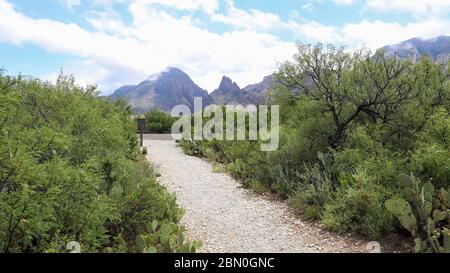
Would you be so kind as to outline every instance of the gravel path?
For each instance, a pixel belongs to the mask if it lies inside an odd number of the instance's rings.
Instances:
[[[339,236],[325,231],[317,225],[300,221],[291,213],[285,203],[255,194],[249,190],[242,189],[237,181],[226,174],[214,172],[211,164],[202,159],[185,155],[174,141],[152,140],[145,140],[143,144],[149,148],[149,159],[158,166],[161,174],[161,183],[177,195],[177,202],[185,209],[186,213],[182,222],[188,229],[187,234],[189,238],[203,240],[204,246],[199,252],[240,253],[264,253],[269,252],[278,253],[329,252],[362,252],[366,250],[367,242],[352,236]]]

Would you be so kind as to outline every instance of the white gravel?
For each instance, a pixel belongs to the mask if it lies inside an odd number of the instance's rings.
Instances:
[[[239,183],[227,174],[214,173],[211,164],[205,160],[184,154],[174,141],[154,140],[145,140],[144,145],[148,147],[150,160],[157,165],[162,176],[161,181],[170,191],[176,193],[178,204],[184,208],[186,212],[182,222],[188,229],[187,234],[189,238],[203,241],[204,245],[200,252],[239,253],[277,253],[328,252],[361,252],[365,250],[367,244],[364,240],[356,239],[351,236],[339,236],[325,231],[315,224],[302,222],[291,213],[285,203],[272,200],[241,188]]]

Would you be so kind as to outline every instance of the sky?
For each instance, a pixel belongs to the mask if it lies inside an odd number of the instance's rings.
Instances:
[[[34,0],[0,0],[0,66],[10,74],[23,74],[54,81],[61,70],[66,74],[73,74],[80,85],[97,84],[104,95],[108,95],[121,86],[129,84],[136,84],[171,67],[177,67],[185,71],[201,87],[209,91],[216,89],[223,75],[229,76],[242,87],[259,81],[277,69],[280,63],[292,57],[296,50],[296,42],[307,43],[331,43],[351,50],[365,46],[372,50],[415,37],[429,38],[440,35],[450,35],[450,0]]]

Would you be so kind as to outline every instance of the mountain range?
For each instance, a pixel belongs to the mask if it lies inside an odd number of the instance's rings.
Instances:
[[[427,56],[436,62],[448,62],[450,59],[450,36],[438,36],[433,38],[428,39],[418,38],[413,38],[403,42],[394,45],[390,45],[386,46],[382,49],[387,56],[391,57],[395,55],[399,56],[401,58],[408,58],[414,61],[418,61],[422,56]]]
[[[248,86],[242,89],[228,77],[224,76],[218,88],[210,94],[205,90],[196,85],[192,79],[184,72],[178,68],[170,67],[165,71],[157,75],[152,76],[137,85],[126,85],[116,90],[110,97],[112,99],[126,99],[136,113],[143,113],[151,109],[158,109],[166,112],[170,112],[174,106],[182,104],[188,106],[192,111],[194,107],[194,97],[202,97],[204,106],[215,104],[221,105],[230,104],[240,105],[261,104],[265,102],[265,95],[272,85],[274,78],[272,75],[264,78],[262,82]]]
[[[211,102],[215,104],[222,105],[245,105],[254,104],[256,105],[263,104],[265,101],[266,92],[271,88],[275,79],[274,75],[271,75],[264,78],[262,82],[255,84],[250,85],[242,89],[234,82],[228,77],[224,76],[220,84],[218,89],[214,90],[210,95]]]
[[[185,104],[193,110],[194,106],[194,97],[203,97],[203,106],[214,104],[222,105],[229,104],[249,105],[250,104],[263,104],[266,100],[268,90],[274,85],[275,79],[274,75],[270,75],[266,77],[259,83],[240,88],[236,82],[226,76],[223,77],[217,89],[210,93],[196,85],[192,79],[184,72],[178,68],[170,67],[164,72],[150,77],[144,81],[137,85],[130,85],[124,86],[116,90],[109,98],[114,99],[123,98],[127,100],[136,113],[142,113],[155,108],[169,113],[175,105]],[[393,45],[389,45],[382,48],[387,57],[391,57],[396,55],[402,58],[409,58],[415,61],[419,60],[421,56],[426,55],[436,62],[448,62],[450,59],[450,36],[440,36],[430,39],[415,38]]]

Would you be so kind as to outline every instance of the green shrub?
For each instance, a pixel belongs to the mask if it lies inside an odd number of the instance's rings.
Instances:
[[[224,173],[225,171],[225,169],[220,163],[214,162],[211,164],[213,165],[212,168],[213,172],[216,173]]]
[[[257,193],[259,194],[263,194],[263,193],[267,192],[267,190],[261,182],[257,180],[251,180],[249,183],[249,187]]]
[[[145,113],[145,133],[150,134],[167,134],[171,133],[172,127],[174,123],[175,123],[177,119],[172,117],[168,114],[159,110],[155,109]]]
[[[418,137],[418,141],[416,143],[416,148],[412,155],[411,170],[425,180],[433,179],[433,183],[438,187],[442,187],[446,188],[450,186],[450,164],[448,164],[450,153],[450,116],[448,111],[438,107],[435,114],[428,119],[423,130]]]
[[[184,140],[184,139],[179,142],[179,143],[184,152],[189,155],[194,156],[203,156],[200,146],[200,142],[198,141],[188,140]]]
[[[434,178],[436,186],[446,187],[450,186],[450,163],[449,165],[450,148],[445,148],[437,144],[425,144],[420,148],[419,148],[413,153],[412,158],[412,170],[419,174],[424,178]]]
[[[385,232],[391,231],[393,223],[392,215],[385,209],[383,205],[390,195],[386,188],[372,183],[363,171],[359,171],[354,176],[354,183],[350,186],[343,188],[339,188],[335,195],[336,199],[325,205],[325,209],[323,217],[323,223],[330,229],[339,233],[354,232],[366,235],[373,239],[377,239]]]
[[[261,152],[257,141],[216,141],[188,143],[187,152],[197,155],[204,155],[225,164],[228,170],[247,187],[256,183],[258,189],[265,189],[283,199],[288,198],[293,209],[305,218],[322,219],[327,226],[339,232],[356,232],[375,238],[390,230],[401,231],[393,216],[384,206],[385,201],[400,194],[404,190],[398,180],[398,173],[415,173],[418,179],[430,182],[436,188],[448,188],[450,184],[449,178],[450,136],[450,72],[445,65],[436,64],[426,57],[415,63],[402,59],[385,57],[381,51],[375,54],[362,50],[350,52],[331,46],[300,44],[294,58],[282,64],[276,76],[276,84],[269,94],[268,102],[281,105],[280,149],[269,153]],[[317,154],[327,154],[325,165],[324,157],[318,158]]]
[[[165,221],[177,226],[181,235],[183,229],[178,225],[182,212],[178,207],[173,196],[163,187],[156,182],[156,172],[139,152],[135,130],[135,123],[130,119],[131,109],[121,101],[111,102],[98,97],[95,88],[81,88],[76,86],[72,77],[60,76],[56,85],[29,78],[3,76],[0,72],[0,119],[2,123],[0,137],[0,252],[65,252],[66,244],[71,241],[80,242],[83,252],[137,252],[141,250],[136,244],[137,237],[150,235],[146,226],[154,221]]]
[[[332,201],[334,197],[334,192],[330,175],[320,169],[319,165],[316,164],[314,167],[305,167],[305,172],[299,175],[299,183],[298,187],[289,197],[289,203],[296,213],[306,220],[318,220],[322,218],[323,209],[325,205]]]

